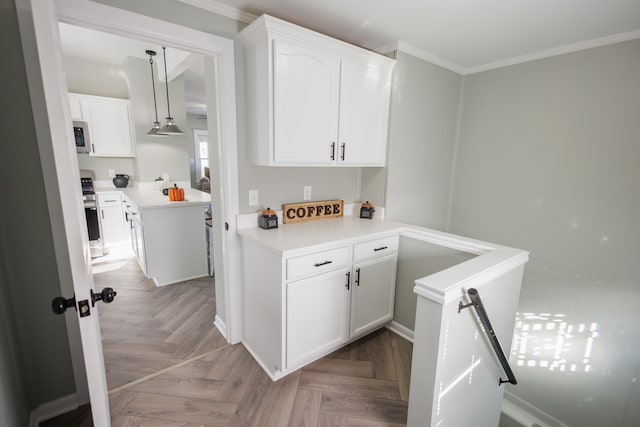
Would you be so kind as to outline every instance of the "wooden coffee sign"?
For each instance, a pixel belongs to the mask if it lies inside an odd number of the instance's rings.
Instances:
[[[282,209],[283,223],[287,224],[292,223],[337,217],[343,217],[344,200],[329,200],[327,201],[321,201],[290,204],[285,204]]]

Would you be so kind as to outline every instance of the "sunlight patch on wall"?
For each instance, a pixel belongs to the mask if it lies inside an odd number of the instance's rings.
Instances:
[[[511,356],[512,363],[520,367],[547,369],[551,371],[570,372],[591,372],[593,368],[591,361],[595,340],[598,336],[598,323],[580,323],[576,324],[567,322],[565,314],[537,313],[517,313]]]

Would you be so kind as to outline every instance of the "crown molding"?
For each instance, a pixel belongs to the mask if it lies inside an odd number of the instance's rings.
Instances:
[[[565,54],[613,44],[638,39],[640,39],[640,29],[632,31],[580,42],[557,47],[520,56],[504,60],[494,62],[474,67],[466,68],[464,74],[472,74],[537,60]]]
[[[636,30],[627,32],[557,47],[520,56],[471,67],[466,68],[402,41],[394,42],[375,50],[382,54],[387,54],[395,50],[409,54],[462,75],[468,75],[510,66],[546,58],[579,51],[637,39],[640,39],[640,30]]]
[[[226,5],[213,0],[177,0],[180,2],[196,7],[239,21],[249,24],[255,20],[257,16]]]
[[[468,75],[519,64],[555,56],[636,39],[640,39],[640,30],[634,30],[629,32],[621,33],[585,41],[527,54],[507,59],[470,67],[464,67],[403,41],[399,41],[388,44],[374,50],[384,55],[394,51],[400,51],[462,75]],[[259,17],[257,16],[226,5],[214,0],[177,0],[180,2],[249,24]]]
[[[398,50],[402,52],[407,53],[412,55],[459,74],[466,74],[465,68],[455,63],[440,57],[436,55],[418,48],[406,42],[402,41],[398,41]]]

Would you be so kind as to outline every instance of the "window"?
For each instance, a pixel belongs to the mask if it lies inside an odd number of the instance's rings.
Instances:
[[[207,171],[209,167],[208,142],[208,130],[200,130],[194,129],[194,134],[196,170],[196,181],[198,181],[209,173],[205,173],[205,167]]]

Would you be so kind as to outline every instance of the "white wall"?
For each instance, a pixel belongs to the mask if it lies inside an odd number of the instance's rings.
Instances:
[[[637,377],[640,364],[640,332],[638,246],[640,233],[640,39],[468,76],[465,83],[464,102],[451,220],[451,232],[524,249],[532,254],[526,269],[520,304],[520,327],[511,359],[520,384],[507,387],[512,393],[571,426],[640,426]],[[547,364],[561,362],[552,371]],[[525,331],[539,324],[542,329]],[[567,328],[564,334],[558,332],[563,325]]]

